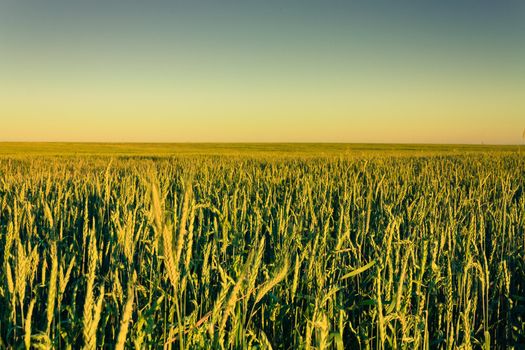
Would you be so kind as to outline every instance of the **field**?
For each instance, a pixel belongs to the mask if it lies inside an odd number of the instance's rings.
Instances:
[[[0,144],[0,348],[165,348],[382,349],[524,348],[525,337],[525,155],[518,147],[411,145],[267,144],[190,144],[170,145],[108,144]]]

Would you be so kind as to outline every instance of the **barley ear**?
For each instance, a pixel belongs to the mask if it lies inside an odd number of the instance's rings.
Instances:
[[[134,297],[135,285],[137,278],[136,271],[133,274],[132,280],[129,281],[127,297],[127,300],[122,313],[122,320],[121,318],[120,328],[117,340],[117,343],[115,347],[116,350],[123,350],[125,345],[128,330],[130,321],[131,321],[133,310]]]
[[[25,334],[24,335],[24,344],[26,349],[28,350],[30,349],[31,341],[31,321],[32,315],[36,300],[34,299],[33,298],[29,306],[26,317],[24,327]]]

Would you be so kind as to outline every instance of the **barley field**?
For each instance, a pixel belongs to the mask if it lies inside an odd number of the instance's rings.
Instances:
[[[0,144],[0,349],[94,349],[98,348],[177,349],[460,349],[524,348],[525,344],[525,155],[517,147],[317,145],[128,145]]]

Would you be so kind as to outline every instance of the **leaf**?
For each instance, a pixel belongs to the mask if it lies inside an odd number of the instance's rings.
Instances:
[[[341,279],[342,280],[352,277],[353,277],[367,270],[373,266],[375,265],[376,261],[374,260],[369,263],[344,275]]]

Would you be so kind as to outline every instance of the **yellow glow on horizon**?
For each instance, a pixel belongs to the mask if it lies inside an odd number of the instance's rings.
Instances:
[[[0,111],[3,117],[2,136],[18,135],[20,140],[89,141],[149,141],[170,142],[205,141],[322,141],[349,142],[457,142],[463,140],[467,142],[512,143],[508,136],[514,126],[519,124],[525,105],[519,98],[519,94],[508,93],[496,96],[471,94],[467,91],[437,91],[434,96],[430,89],[411,91],[376,89],[376,95],[361,91],[320,91],[317,96],[314,91],[271,91],[265,94],[247,89],[243,91],[210,91],[191,92],[166,89],[127,89],[113,91],[77,88],[69,90],[42,89],[24,94],[2,90]],[[501,124],[500,115],[509,122]]]

